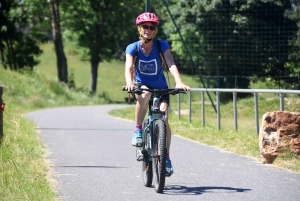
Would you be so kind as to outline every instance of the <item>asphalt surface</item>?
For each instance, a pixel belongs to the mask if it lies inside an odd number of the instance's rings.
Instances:
[[[300,201],[300,174],[291,173],[285,170],[262,164],[252,159],[221,151],[215,148],[210,147],[181,138],[173,136],[171,148],[171,157],[175,173],[171,177],[166,179],[166,184],[163,194],[156,193],[153,187],[148,188],[143,186],[141,174],[141,163],[135,160],[135,149],[131,144],[131,139],[134,126],[134,122],[124,120],[112,117],[107,114],[111,109],[125,107],[118,105],[110,105],[106,106],[92,106],[57,108],[38,111],[26,114],[25,118],[33,120],[39,132],[39,136],[49,150],[49,158],[53,171],[53,178],[56,182],[60,200],[73,201],[92,201],[103,200],[123,201],[128,200],[132,201],[163,200],[181,201],[185,200],[240,201],[257,201]]]

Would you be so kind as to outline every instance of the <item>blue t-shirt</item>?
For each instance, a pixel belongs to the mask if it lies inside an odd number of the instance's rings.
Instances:
[[[127,46],[125,54],[129,54],[134,57],[136,53],[136,46],[137,44],[139,49],[138,52],[138,59],[137,59],[135,64],[136,70],[136,82],[140,84],[142,84],[154,89],[163,89],[167,87],[167,83],[165,77],[163,73],[163,68],[161,64],[162,64],[158,51],[157,44],[156,46],[156,41],[153,41],[154,46],[152,49],[151,53],[147,56],[142,52],[141,45],[139,41],[138,41]],[[160,40],[161,50],[163,54],[168,48],[169,50],[170,46],[169,45],[166,41]]]

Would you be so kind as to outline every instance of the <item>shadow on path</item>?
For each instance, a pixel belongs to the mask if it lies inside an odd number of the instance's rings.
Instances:
[[[234,193],[238,192],[238,193],[250,191],[252,190],[250,189],[237,188],[227,187],[209,186],[191,187],[175,185],[171,186],[166,186],[164,190],[164,194],[175,195],[184,194],[195,195],[199,195],[205,193]]]
[[[50,167],[63,168],[127,168],[129,167],[124,167],[110,166],[79,166],[73,165],[75,166],[52,166]]]
[[[43,128],[37,127],[34,129],[43,130],[123,130],[121,131],[125,130],[129,130],[131,131],[132,129],[114,128],[106,128],[108,129],[102,128]]]

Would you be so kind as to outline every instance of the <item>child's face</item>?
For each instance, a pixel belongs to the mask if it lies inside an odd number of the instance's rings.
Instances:
[[[156,25],[150,22],[146,22],[142,24],[141,24],[139,28],[139,33],[145,38],[150,39],[155,37],[157,30],[157,29]]]

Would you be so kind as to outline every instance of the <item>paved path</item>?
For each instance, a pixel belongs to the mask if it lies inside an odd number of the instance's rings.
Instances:
[[[239,201],[243,200],[276,201],[300,201],[300,174],[296,174],[261,164],[251,159],[225,152],[187,140],[177,137],[172,137],[171,157],[175,172],[171,177],[166,179],[166,186],[163,194],[157,194],[153,188],[143,187],[141,175],[141,163],[135,161],[135,150],[131,143],[131,134],[134,126],[133,122],[115,118],[107,115],[111,109],[125,107],[118,105],[110,105],[108,106],[94,106],[72,107],[50,109],[29,113],[25,117],[35,122],[41,138],[51,153],[49,157],[53,165],[54,177],[58,184],[58,193],[62,200],[71,201],[93,201],[100,200],[107,201],[111,200],[116,201],[143,201],[166,200],[179,201],[186,200]]]

